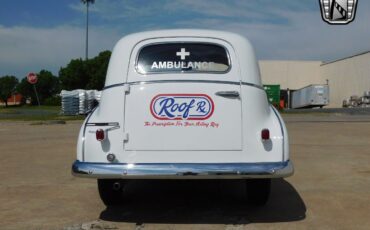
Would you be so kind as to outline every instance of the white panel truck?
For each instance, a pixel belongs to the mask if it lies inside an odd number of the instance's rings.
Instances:
[[[284,123],[278,112],[269,103],[261,82],[259,69],[252,46],[247,39],[236,34],[226,32],[206,30],[164,30],[132,34],[121,39],[114,47],[108,68],[105,85],[101,95],[100,103],[86,119],[81,128],[78,139],[77,158],[72,167],[72,175],[97,179],[100,197],[107,206],[122,202],[122,190],[128,180],[145,179],[236,179],[245,181],[248,200],[252,203],[263,205],[267,202],[270,191],[271,179],[287,177],[293,174],[293,165],[289,158],[288,134]]]

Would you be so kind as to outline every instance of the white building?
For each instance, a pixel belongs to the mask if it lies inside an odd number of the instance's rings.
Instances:
[[[342,107],[342,101],[353,95],[362,96],[365,91],[370,91],[370,51],[363,53],[326,63],[319,61],[272,61],[264,60],[259,62],[263,84],[279,84],[282,89],[299,89],[311,84],[324,84],[328,83],[330,88],[330,103],[328,107]]]

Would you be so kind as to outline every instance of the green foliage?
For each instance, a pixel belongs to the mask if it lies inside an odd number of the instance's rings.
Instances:
[[[94,89],[101,90],[104,86],[107,71],[110,57],[112,52],[108,51],[104,51],[100,53],[99,54],[99,55],[92,59],[88,60],[88,74],[90,77],[90,79],[86,87],[86,89]]]
[[[60,113],[61,109],[60,106],[32,106],[25,105],[21,106],[13,106],[6,108],[0,106],[0,122],[4,120],[11,121],[40,121],[40,123],[51,121],[58,121],[77,120],[81,120],[85,119],[85,116],[61,116]],[[32,123],[35,124],[37,123]]]
[[[62,89],[66,90],[83,89],[94,89],[101,90],[104,86],[105,78],[111,53],[110,51],[103,51],[97,56],[93,58],[86,61],[79,59],[72,59],[66,67],[62,67],[59,72],[59,78],[61,82]]]
[[[108,66],[111,53],[110,51],[103,51],[97,56],[86,61],[81,59],[73,59],[68,63],[66,67],[62,67],[59,72],[59,78],[53,75],[50,71],[42,70],[38,73],[38,81],[35,85],[39,98],[41,104],[50,105],[61,105],[60,97],[55,95],[60,93],[61,89],[67,90],[82,89],[94,89],[101,90],[104,86]],[[5,76],[0,78],[0,99],[4,101],[14,92],[16,91],[20,93],[26,98],[31,98],[32,104],[37,104],[37,100],[33,85],[27,82],[27,77],[24,77],[18,84],[18,79],[13,76]]]
[[[87,73],[87,66],[85,62],[81,59],[74,59],[70,61],[70,63],[65,67],[60,69],[59,74],[59,79],[64,90],[83,89],[85,88],[89,80],[89,77]]]
[[[43,104],[47,106],[60,106],[61,104],[61,97],[56,95],[45,99]]]
[[[39,98],[41,104],[43,104],[47,98],[49,98],[60,92],[60,86],[59,79],[50,72],[46,70],[42,70],[37,74],[38,76],[38,81],[35,85]],[[25,97],[30,97],[31,99],[32,104],[37,104],[37,99],[33,87],[34,86],[29,83],[28,82],[26,77],[21,80],[17,87],[17,91],[23,95]]]
[[[14,91],[16,86],[18,83],[18,79],[14,76],[4,76],[0,78],[0,99],[4,101],[7,108],[7,99],[11,96]]]

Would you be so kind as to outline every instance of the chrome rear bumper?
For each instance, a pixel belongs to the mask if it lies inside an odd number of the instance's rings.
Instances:
[[[287,177],[292,175],[294,171],[292,162],[291,161],[271,163],[146,163],[132,164],[110,163],[92,163],[75,161],[72,167],[72,175],[79,177],[83,177],[103,179],[117,178],[122,179],[232,179],[255,178],[274,178]]]

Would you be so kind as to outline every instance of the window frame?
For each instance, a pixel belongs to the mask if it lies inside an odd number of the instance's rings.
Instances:
[[[213,42],[185,41],[170,41],[166,42],[164,41],[162,42],[155,42],[146,44],[140,47],[136,54],[135,62],[134,65],[134,69],[137,74],[142,75],[163,74],[225,74],[229,72],[232,68],[232,64],[230,54],[228,49],[222,44],[217,43]],[[224,49],[225,51],[228,62],[228,68],[224,71],[197,71],[191,70],[183,71],[185,70],[177,71],[156,72],[152,72],[142,73],[138,68],[139,60],[139,56],[143,49],[149,46],[155,45],[170,44],[175,44],[187,44],[191,43],[198,44],[211,45],[218,46]]]

